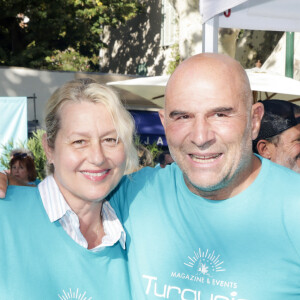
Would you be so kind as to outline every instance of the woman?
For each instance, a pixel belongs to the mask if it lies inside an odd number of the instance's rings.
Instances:
[[[19,152],[14,152],[11,159],[9,163],[10,169],[10,174],[19,180],[26,185],[36,185],[37,175],[37,174],[33,158],[26,152],[24,151],[17,151]]]
[[[104,198],[116,187],[124,173],[129,173],[137,166],[137,157],[133,142],[134,122],[112,90],[89,79],[67,82],[54,93],[47,103],[46,112],[46,134],[42,140],[48,162],[49,176],[39,184],[38,189],[23,187],[9,187],[6,199],[0,202],[0,285],[1,295],[5,299],[131,299],[130,294],[125,251],[125,233],[111,206]]]

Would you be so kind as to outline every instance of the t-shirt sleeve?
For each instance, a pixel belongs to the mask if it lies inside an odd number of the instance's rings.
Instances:
[[[297,253],[300,261],[300,195],[299,191],[300,183],[300,175],[297,182],[293,181],[293,190],[289,189],[286,190],[286,198],[283,204],[283,219],[284,223],[287,233],[288,237],[290,240],[292,245]]]

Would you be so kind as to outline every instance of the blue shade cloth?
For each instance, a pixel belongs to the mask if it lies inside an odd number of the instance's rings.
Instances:
[[[136,130],[137,133],[140,137],[140,142],[143,144],[153,144],[155,141],[157,145],[162,146],[167,146],[167,143],[164,130],[158,112],[154,111],[139,111],[129,110],[135,120]]]
[[[27,97],[0,97],[0,145],[6,145],[9,141],[13,140],[16,147],[19,142],[26,142],[27,140]],[[2,155],[3,148],[0,146],[0,155]]]

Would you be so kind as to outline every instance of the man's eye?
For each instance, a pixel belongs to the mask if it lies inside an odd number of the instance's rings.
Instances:
[[[179,119],[188,119],[189,117],[189,115],[182,115],[177,118]]]
[[[83,140],[75,140],[77,141],[73,141],[72,144],[77,145],[82,145],[86,142]]]
[[[215,115],[220,118],[221,117],[226,117],[226,114],[222,113],[216,113]]]

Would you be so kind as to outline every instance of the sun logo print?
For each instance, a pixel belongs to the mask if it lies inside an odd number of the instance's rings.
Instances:
[[[61,295],[59,294],[58,296],[60,300],[74,299],[83,300],[92,300],[92,297],[88,297],[86,296],[86,292],[81,293],[77,287],[76,293],[75,291],[74,293],[70,287],[69,291],[67,290],[68,291],[63,290]]]
[[[217,272],[222,272],[226,270],[222,267],[222,266],[224,262],[220,260],[220,255],[216,256],[215,251],[211,252],[209,252],[208,248],[206,251],[202,251],[199,247],[198,252],[194,251],[194,256],[190,257],[189,255],[188,257],[188,261],[184,263],[187,266],[195,271],[195,275],[212,276],[212,273]]]

